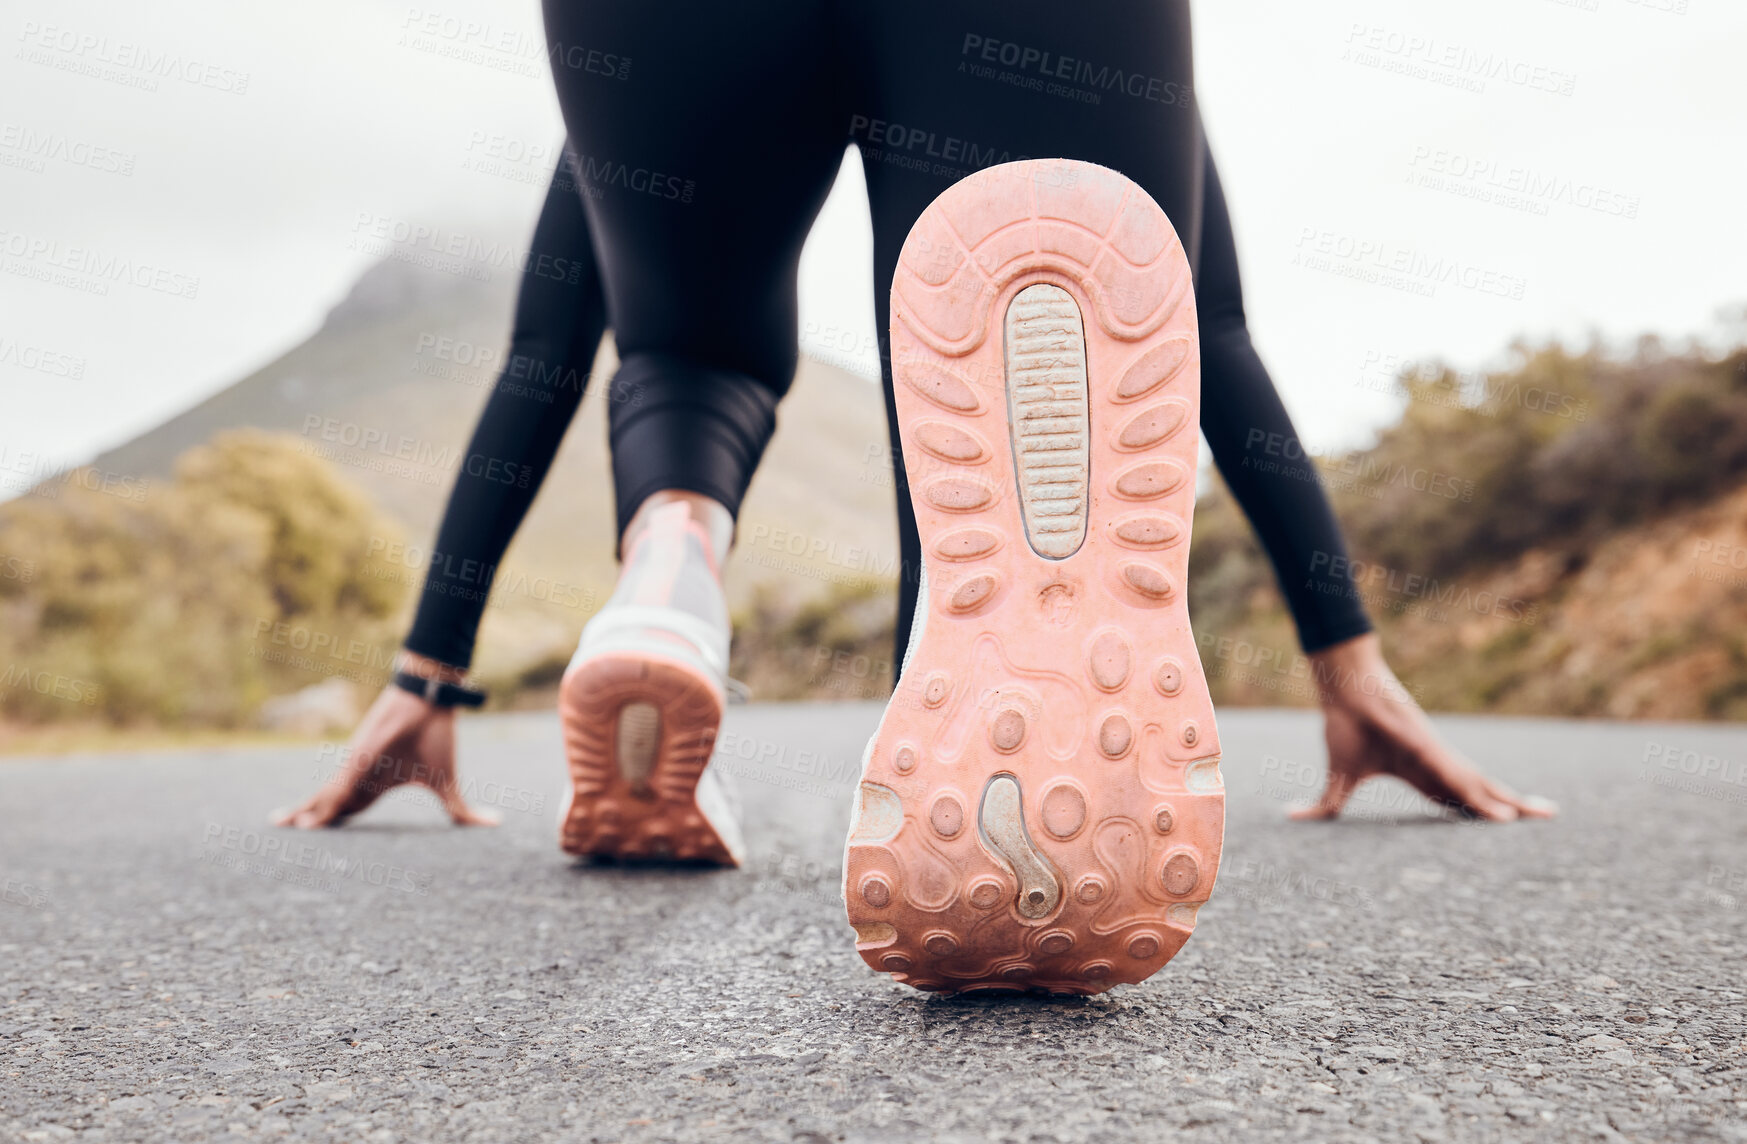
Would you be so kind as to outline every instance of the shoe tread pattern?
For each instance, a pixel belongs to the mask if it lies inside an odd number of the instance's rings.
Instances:
[[[1198,441],[1199,362],[1193,294],[1181,245],[1163,212],[1132,182],[1112,170],[1065,160],[1031,160],[980,171],[942,195],[911,231],[893,287],[892,347],[900,426],[928,580],[928,623],[871,746],[846,856],[844,897],[867,964],[922,990],[1020,989],[1091,994],[1156,972],[1186,941],[1215,881],[1224,828],[1217,731],[1184,600]],[[1015,429],[1006,332],[1014,298],[1039,282],[1058,288],[1079,308],[1084,330],[1085,422],[1050,422],[1067,452],[1083,448],[1086,464],[1053,473],[1068,495],[1050,507],[1084,538],[1069,555],[1049,553],[1026,528],[1026,463],[1001,453],[1040,438]],[[999,775],[1017,781],[1024,836],[1042,864],[1008,861],[978,818]],[[1052,872],[1057,888],[1037,887],[1040,868]]]

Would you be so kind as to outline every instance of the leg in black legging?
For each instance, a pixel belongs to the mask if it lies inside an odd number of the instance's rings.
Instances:
[[[889,332],[889,286],[907,231],[932,199],[971,167],[1023,157],[1068,157],[1102,163],[1132,177],[1158,201],[1177,228],[1196,273],[1196,292],[1202,343],[1202,426],[1216,461],[1262,539],[1308,652],[1371,630],[1361,604],[1325,574],[1346,548],[1320,482],[1264,472],[1244,459],[1254,440],[1296,439],[1291,420],[1249,340],[1229,216],[1193,104],[1187,7],[1180,4],[1099,2],[1074,6],[1016,3],[980,17],[968,35],[959,21],[934,15],[923,0],[907,4],[884,4],[860,17],[859,32],[872,46],[872,62],[856,87],[855,101],[868,109],[851,117],[851,133],[862,149],[874,214],[877,323],[883,339]],[[901,580],[896,662],[900,662],[914,614],[919,547],[907,491],[899,481]],[[889,431],[897,442],[888,353],[884,363]],[[1028,83],[1046,74],[1069,81]]]
[[[1297,435],[1278,392],[1254,348],[1247,329],[1233,231],[1212,155],[1207,156],[1200,271],[1196,283],[1203,385],[1202,428],[1221,473],[1265,547],[1307,654],[1371,631],[1371,623],[1347,581],[1328,573],[1330,568],[1345,568],[1346,543],[1315,469],[1307,462],[1288,473],[1259,463],[1271,455],[1255,449],[1257,442],[1297,441]]]
[[[516,305],[510,355],[475,428],[440,525],[424,588],[406,647],[415,652],[456,667],[468,667],[497,565],[535,497],[582,398],[605,325],[605,305],[569,152],[554,173],[535,232]]]
[[[620,530],[647,496],[660,490],[683,490],[709,496],[735,514],[775,424],[775,408],[792,380],[798,356],[796,286],[800,249],[835,176],[843,146],[830,15],[818,0],[764,0],[754,12],[740,5],[627,0],[545,0],[544,13],[560,104],[581,169],[584,196],[622,366],[612,385],[609,422]],[[586,67],[569,66],[583,47],[630,59],[629,79],[604,83]]]
[[[1187,0],[1086,0],[1073,4],[1024,0],[983,8],[969,21],[959,7],[926,0],[892,0],[855,8],[846,39],[864,47],[866,67],[857,77],[848,126],[863,155],[874,225],[876,304],[891,442],[898,451],[889,354],[889,293],[900,249],[916,219],[939,194],[974,169],[1023,158],[1063,157],[1100,163],[1133,178],[1165,209],[1193,261],[1199,233],[1203,148],[1194,104]],[[895,663],[901,663],[914,613],[919,546],[907,489],[897,482],[902,575]],[[1076,83],[1038,78],[1049,70]]]
[[[736,508],[769,433],[795,361],[794,277],[801,243],[835,167],[840,143],[818,133],[845,129],[861,147],[876,212],[876,301],[883,340],[895,257],[910,226],[936,195],[969,170],[1010,159],[1053,154],[1090,159],[1125,171],[1160,201],[1201,263],[1197,278],[1203,354],[1203,426],[1222,472],[1264,541],[1308,651],[1369,631],[1361,605],[1339,590],[1317,591],[1316,570],[1334,566],[1345,545],[1320,485],[1244,464],[1249,441],[1295,437],[1290,420],[1248,337],[1229,217],[1188,101],[1187,21],[1181,5],[1098,3],[1063,16],[1056,5],[1016,4],[973,34],[918,3],[846,14],[841,35],[848,96],[814,62],[828,55],[806,37],[829,34],[811,12],[751,54],[739,50],[733,28],[690,21],[669,41],[667,14],[591,3],[586,16],[554,0],[555,44],[634,43],[647,48],[627,82],[566,65],[567,47],[554,60],[561,84],[601,130],[583,170],[589,207],[602,219],[613,255],[609,306],[636,331],[617,330],[626,365],[615,385],[613,441],[622,527],[643,497],[660,488],[690,488]],[[582,392],[578,383],[545,404],[494,394],[470,452],[528,464],[535,477],[528,487],[508,487],[463,473],[439,534],[439,550],[453,558],[435,565],[409,647],[449,662],[467,663],[490,575],[527,507]],[[601,330],[599,288],[591,277],[574,299],[531,276],[518,306],[515,360],[535,359],[577,380],[585,372]],[[544,262],[592,263],[581,199],[555,190],[548,198],[533,248]],[[1100,98],[1093,104],[978,76],[985,55],[1031,50]],[[900,479],[900,654],[913,616],[919,551],[908,495]],[[790,83],[822,84],[815,100],[785,90]],[[682,142],[666,139],[675,116],[683,120]],[[709,83],[733,89],[732,99],[717,100]],[[1111,45],[1129,45],[1127,58],[1112,59]]]

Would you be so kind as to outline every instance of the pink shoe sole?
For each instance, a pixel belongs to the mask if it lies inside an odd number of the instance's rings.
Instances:
[[[723,695],[701,672],[682,662],[642,653],[620,652],[597,655],[567,670],[561,685],[559,706],[573,791],[561,821],[561,848],[574,855],[709,862],[732,866],[740,864],[734,852],[697,801],[698,783],[711,756],[723,714]]]
[[[846,851],[845,896],[859,951],[870,965],[922,990],[997,988],[1090,994],[1150,977],[1184,945],[1215,880],[1223,835],[1224,795],[1214,714],[1188,620],[1185,591],[1198,447],[1199,352],[1190,273],[1175,231],[1159,207],[1129,178],[1082,161],[1034,160],[997,166],[962,181],[937,199],[908,235],[892,291],[892,348],[902,442],[925,561],[924,626],[870,748]]]

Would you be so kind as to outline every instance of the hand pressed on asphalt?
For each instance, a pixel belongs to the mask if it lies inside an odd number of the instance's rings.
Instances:
[[[1383,658],[1378,638],[1373,632],[1311,655],[1320,691],[1329,760],[1326,784],[1318,803],[1291,812],[1292,819],[1335,819],[1360,784],[1373,777],[1393,777],[1407,782],[1435,803],[1485,820],[1509,821],[1521,818],[1551,818],[1558,812],[1556,806],[1545,799],[1521,796],[1485,776],[1437,735],[1426,715],[1394,675]]]
[[[456,770],[453,709],[438,708],[392,684],[381,693],[353,734],[342,767],[302,806],[274,817],[277,825],[308,829],[338,825],[367,807],[392,787],[409,783],[424,786],[436,793],[455,825],[497,826],[497,818],[473,810],[462,796]]]

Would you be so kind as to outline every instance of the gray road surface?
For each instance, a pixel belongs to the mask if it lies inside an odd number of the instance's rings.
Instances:
[[[1342,824],[1287,824],[1282,812],[1315,792],[1321,749],[1312,715],[1226,711],[1227,849],[1216,892],[1186,950],[1153,981],[1086,1001],[921,996],[873,973],[855,956],[837,897],[842,834],[858,756],[879,708],[857,704],[736,708],[720,752],[746,804],[753,860],[743,873],[604,868],[574,864],[554,849],[560,779],[558,726],[550,716],[485,716],[464,723],[465,774],[477,800],[502,808],[499,830],[449,830],[427,797],[400,793],[346,830],[304,836],[265,827],[265,812],[300,797],[336,763],[316,747],[0,762],[0,1140],[690,1141],[1747,1140],[1747,732],[1714,727],[1448,719],[1449,733],[1508,780],[1563,804],[1558,823],[1489,827],[1435,823],[1397,789],[1377,788]]]

